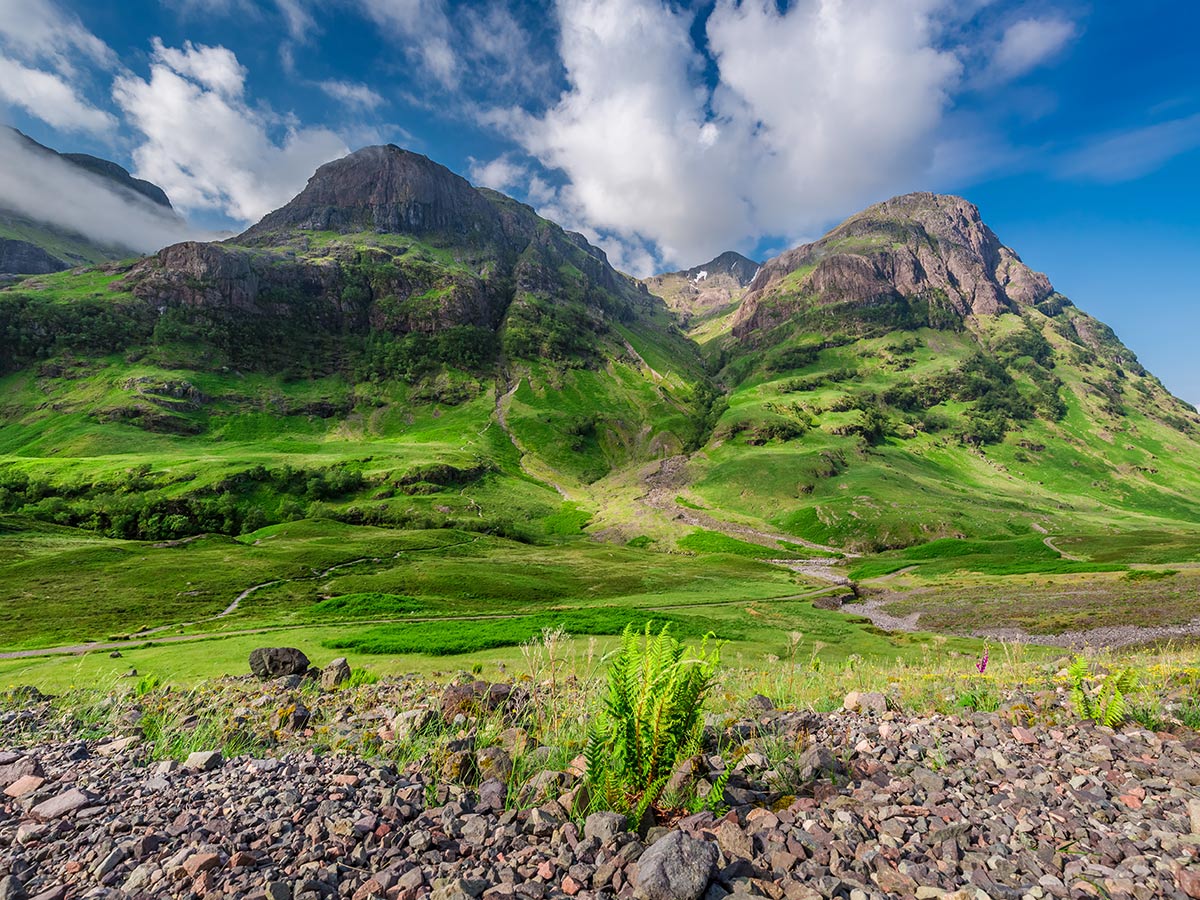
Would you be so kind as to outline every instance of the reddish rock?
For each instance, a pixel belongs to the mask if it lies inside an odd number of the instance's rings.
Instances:
[[[35,791],[45,783],[45,778],[34,775],[25,775],[18,779],[7,787],[3,792],[8,796],[14,798],[19,798]]]
[[[1176,881],[1180,890],[1184,892],[1188,897],[1200,899],[1200,869],[1182,867],[1177,870],[1176,877]]]
[[[1033,745],[1037,743],[1037,739],[1033,732],[1026,728],[1019,726],[1013,726],[1012,731],[1013,737],[1022,744]]]
[[[206,852],[202,852],[191,855],[184,863],[183,867],[188,876],[194,877],[201,873],[205,873],[217,867],[220,862],[220,858],[216,853]]]

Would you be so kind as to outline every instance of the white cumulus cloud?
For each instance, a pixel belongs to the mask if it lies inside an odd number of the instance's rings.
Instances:
[[[0,0],[0,105],[19,108],[55,128],[70,132],[109,133],[116,127],[116,119],[90,102],[83,92],[86,78],[80,66],[108,68],[116,64],[116,56],[106,44],[89,32],[79,19],[50,0]]]
[[[60,75],[25,66],[0,54],[0,102],[21,108],[55,128],[70,132],[108,133],[116,127],[116,119],[110,114],[93,106],[78,94]]]
[[[1066,19],[1055,17],[1043,18],[1025,18],[1014,23],[1007,28],[992,58],[992,68],[995,75],[1006,79],[1015,78],[1025,74],[1048,60],[1063,49],[1075,34],[1075,25]]]
[[[918,184],[933,160],[937,131],[962,67],[954,53],[938,47],[937,17],[949,0],[797,0],[783,13],[773,0],[720,0],[707,22],[707,44],[719,80],[711,91],[702,73],[707,61],[692,39],[693,14],[660,0],[559,0],[560,50],[569,86],[555,105],[535,116],[517,109],[492,111],[485,120],[505,131],[544,166],[563,172],[566,183],[541,209],[602,242],[614,260],[642,274],[661,264],[681,268],[762,235],[798,236],[861,204]]]
[[[413,60],[445,87],[457,87],[460,75],[459,59],[452,46],[453,31],[444,0],[358,0],[364,14],[375,23],[399,39],[410,50]]]
[[[513,161],[510,156],[505,155],[488,161],[482,161],[470,157],[468,171],[469,179],[474,184],[500,191],[508,190],[519,184],[523,184],[528,181],[528,168]]]
[[[303,128],[248,104],[244,95],[244,71],[233,54],[223,48],[198,47],[188,44],[177,50],[156,42],[148,80],[132,74],[121,75],[114,84],[113,96],[131,126],[144,136],[132,154],[138,175],[160,185],[182,209],[218,211],[242,222],[253,222],[293,197],[319,165],[345,154],[348,149],[340,137],[326,128]]]

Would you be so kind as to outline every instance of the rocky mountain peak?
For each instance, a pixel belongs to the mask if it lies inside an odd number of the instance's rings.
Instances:
[[[880,305],[901,298],[930,298],[959,317],[993,315],[1040,303],[1055,292],[1047,277],[1028,268],[1014,251],[1004,245],[982,220],[978,208],[963,198],[924,192],[904,195],[872,206],[850,218],[816,242],[798,247],[764,264],[752,283],[735,321],[734,332],[739,338],[779,323],[802,303]]]
[[[699,287],[701,283],[719,276],[728,276],[739,287],[745,287],[750,284],[762,265],[734,251],[726,251],[706,263],[675,274],[680,274]]]
[[[269,243],[273,236],[301,230],[353,232],[373,231],[378,232],[488,234],[499,228],[499,215],[494,207],[463,178],[422,155],[391,145],[367,147],[320,167],[309,180],[304,190],[285,206],[273,212],[238,238],[241,243]]]

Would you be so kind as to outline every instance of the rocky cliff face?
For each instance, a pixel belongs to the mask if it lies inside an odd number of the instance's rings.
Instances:
[[[734,324],[734,336],[745,338],[779,324],[802,306],[846,304],[869,306],[905,298],[933,299],[959,317],[994,315],[1038,304],[1055,294],[1044,274],[1034,272],[984,224],[976,207],[960,197],[915,192],[878,204],[851,218],[817,242],[796,248],[764,264],[751,284]]]
[[[633,281],[612,269],[603,253],[582,238],[538,217],[532,209],[497,192],[472,187],[466,180],[423,156],[390,146],[366,148],[318,169],[301,194],[238,237],[221,244],[184,243],[170,247],[136,265],[124,280],[126,290],[160,308],[176,307],[279,318],[295,317],[300,307],[340,323],[339,330],[434,334],[457,325],[499,331],[510,308],[520,309],[532,328],[568,307],[577,309],[570,328],[602,328],[605,316],[625,316],[650,299]]]
[[[423,235],[436,233],[480,239],[494,237],[500,230],[500,217],[496,209],[464,179],[423,156],[390,145],[365,148],[319,168],[299,195],[238,237],[239,244],[270,244],[299,230],[350,232],[374,231]]]
[[[22,274],[29,275],[53,273],[67,268],[67,264],[34,244],[26,241],[0,238],[0,273]]]

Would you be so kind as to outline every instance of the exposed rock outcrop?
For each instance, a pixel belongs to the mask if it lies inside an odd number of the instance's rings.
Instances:
[[[25,274],[46,274],[63,270],[69,267],[68,264],[35,245],[26,241],[0,238],[0,273]]]
[[[764,264],[752,283],[734,321],[734,335],[741,339],[781,323],[801,304],[831,305],[845,303],[872,305],[900,298],[922,297],[943,305],[959,317],[993,315],[1040,303],[1055,292],[1046,276],[1028,268],[1011,249],[1003,245],[981,218],[977,207],[960,197],[915,192],[877,204],[854,216],[818,241],[793,249]]]

